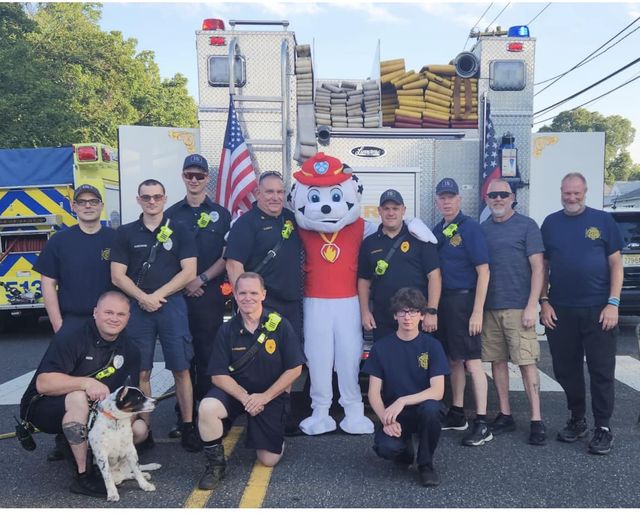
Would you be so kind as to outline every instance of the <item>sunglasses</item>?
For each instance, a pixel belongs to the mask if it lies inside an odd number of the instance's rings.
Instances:
[[[96,198],[91,198],[93,199],[76,199],[75,202],[77,205],[82,207],[86,206],[90,206],[94,207],[98,206],[101,202],[100,200]]]
[[[277,171],[263,171],[259,176],[259,180],[261,180],[267,177],[274,176],[272,177],[277,177],[280,179],[284,178],[283,177],[281,173]]]
[[[194,179],[198,181],[204,181],[206,178],[208,176],[202,173],[198,173],[186,172],[187,173],[183,173],[183,177],[189,181]]]
[[[152,195],[144,194],[143,195],[139,195],[140,200],[146,203],[150,202],[152,199],[156,202],[159,202],[163,200],[165,196],[164,194],[156,194]]]
[[[507,199],[511,194],[511,192],[503,191],[494,191],[496,192],[491,192],[487,193],[487,197],[491,199],[497,199],[498,197],[502,199]]]

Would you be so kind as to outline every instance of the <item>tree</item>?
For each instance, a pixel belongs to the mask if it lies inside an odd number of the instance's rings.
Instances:
[[[634,171],[634,164],[627,149],[634,140],[635,132],[630,120],[620,115],[612,115],[606,117],[598,112],[590,112],[582,107],[572,111],[565,111],[556,116],[550,125],[541,127],[538,132],[605,132],[605,182],[610,185],[617,180],[628,180]]]

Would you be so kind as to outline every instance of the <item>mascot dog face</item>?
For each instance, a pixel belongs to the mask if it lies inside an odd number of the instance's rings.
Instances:
[[[306,161],[301,170],[293,174],[296,181],[292,187],[289,199],[293,207],[297,223],[301,228],[318,232],[335,232],[356,221],[360,216],[360,205],[362,188],[357,177],[353,175],[348,167],[333,157],[318,153],[313,158]]]
[[[154,411],[156,400],[145,396],[138,388],[128,386],[128,378],[124,386],[119,388],[103,401],[99,402],[95,421],[89,433],[89,441],[95,461],[99,468],[105,483],[108,501],[119,501],[119,495],[116,486],[128,478],[137,480],[139,487],[146,491],[154,491],[155,487],[149,480],[149,474],[142,472],[160,468],[158,464],[139,465],[137,452],[133,442],[132,419],[136,414]]]

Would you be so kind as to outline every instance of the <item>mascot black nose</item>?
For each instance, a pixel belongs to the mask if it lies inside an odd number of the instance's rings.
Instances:
[[[331,212],[331,207],[328,205],[323,205],[321,208],[322,213],[326,215],[327,214]]]

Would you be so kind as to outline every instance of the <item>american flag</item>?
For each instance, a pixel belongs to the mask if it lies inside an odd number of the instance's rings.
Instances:
[[[484,142],[484,149],[483,166],[481,174],[480,207],[479,211],[480,215],[480,223],[490,216],[490,211],[485,203],[485,197],[490,183],[493,179],[497,179],[501,176],[499,146],[496,139],[494,126],[490,114],[490,103],[487,101],[485,111]]]
[[[216,191],[216,202],[225,207],[233,215],[239,210],[246,211],[250,209],[255,199],[253,192],[257,185],[256,178],[250,154],[244,139],[234,106],[233,100],[230,96],[228,117],[223,147],[220,160]]]

